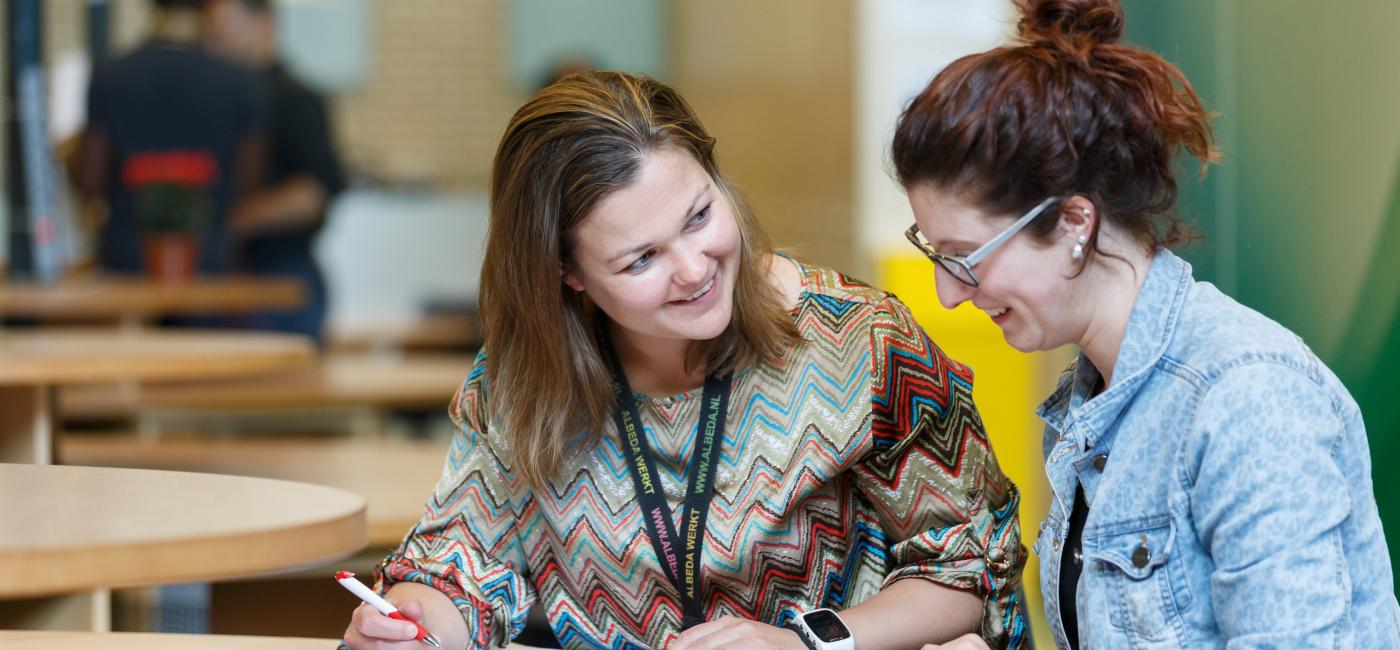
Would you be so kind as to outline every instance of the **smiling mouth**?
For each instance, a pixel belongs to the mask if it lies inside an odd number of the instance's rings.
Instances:
[[[693,302],[706,295],[714,288],[717,274],[713,276],[702,287],[693,294],[685,298],[673,302],[684,303]]]
[[[985,309],[984,312],[994,319],[1002,315],[1007,312],[1009,308],[1003,307],[1002,308],[990,309]]]

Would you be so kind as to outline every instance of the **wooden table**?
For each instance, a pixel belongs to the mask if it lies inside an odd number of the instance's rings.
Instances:
[[[60,441],[58,459],[64,464],[188,471],[263,477],[298,481],[335,487],[360,495],[367,503],[368,542],[371,547],[395,547],[420,517],[445,461],[448,445],[444,442],[393,440],[349,440],[341,438],[280,439],[258,438],[214,438],[202,436],[169,436],[147,441],[132,435],[110,434],[68,434]]]
[[[302,336],[246,332],[139,331],[0,331],[0,461],[49,463],[52,459],[54,432],[50,389],[56,385],[93,382],[184,380],[226,378],[282,370],[312,360],[314,353],[311,343]]]
[[[49,632],[0,631],[0,645],[9,650],[87,650],[92,649],[115,650],[186,650],[192,648],[216,650],[332,650],[339,643],[339,639],[325,639],[215,635]],[[530,646],[511,644],[508,650],[535,650]]]
[[[0,598],[36,597],[99,588],[162,584],[254,575],[309,566],[349,555],[366,545],[365,501],[356,495],[330,487],[258,478],[118,468],[0,464],[0,494],[13,495],[0,501]]]
[[[223,650],[335,650],[339,639],[180,634],[65,632],[33,631],[0,631],[0,646],[10,650],[180,650],[196,649]]]
[[[63,390],[60,399],[61,411],[67,416],[84,419],[131,415],[133,409],[172,409],[248,411],[328,408],[334,407],[425,408],[446,410],[452,397],[473,366],[474,356],[457,354],[413,355],[405,357],[339,353],[323,356],[304,367],[265,378],[242,378],[147,387],[135,403],[124,400],[111,386],[77,386]]]
[[[173,430],[230,432],[241,429],[348,431],[363,439],[377,438],[386,429],[385,412],[394,409],[412,409],[445,414],[450,400],[471,369],[475,357],[461,354],[414,354],[409,356],[355,353],[334,353],[320,356],[315,363],[273,376],[163,385],[145,386],[135,398],[113,385],[64,386],[58,393],[58,410],[66,422],[127,420],[137,422],[139,430],[151,437]]]
[[[0,628],[109,631],[112,601],[109,587],[156,584],[262,574],[297,569],[343,557],[366,545],[364,503],[359,497],[333,488],[264,479],[127,469],[0,464],[0,493],[24,497],[0,500],[0,605]],[[35,599],[48,593],[61,595]]]
[[[165,283],[137,276],[97,276],[50,283],[12,282],[0,284],[0,315],[29,317],[45,320],[88,321],[119,321],[125,324],[136,325],[163,315],[223,314],[296,309],[305,303],[306,290],[298,280],[252,277],[201,277],[182,283]]]
[[[379,350],[430,351],[459,351],[481,347],[483,339],[479,317],[475,312],[455,315],[441,314],[429,314],[408,322],[397,324],[343,325],[330,327],[328,334],[329,344],[333,349],[348,351]]]

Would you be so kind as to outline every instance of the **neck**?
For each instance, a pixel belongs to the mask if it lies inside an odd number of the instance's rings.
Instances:
[[[195,43],[201,38],[201,16],[197,11],[187,10],[165,10],[157,13],[153,22],[152,36],[161,40],[185,43]]]
[[[650,338],[623,331],[619,326],[609,321],[609,334],[631,389],[635,392],[656,397],[668,396],[687,391],[703,384],[705,373],[704,368],[697,368],[690,372],[686,372],[686,360],[692,342],[687,340]]]
[[[1138,294],[1145,279],[1152,259],[1137,243],[1111,239],[1101,249],[1127,259],[1126,263],[1122,260],[1099,254],[1085,271],[1086,286],[1095,287],[1095,295],[1083,303],[1090,309],[1087,324],[1078,343],[1085,355],[1102,375],[1105,389],[1112,384],[1114,368]]]

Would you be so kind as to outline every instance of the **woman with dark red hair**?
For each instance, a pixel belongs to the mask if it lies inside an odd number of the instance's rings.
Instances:
[[[1091,648],[1264,647],[1400,647],[1400,613],[1373,491],[1366,433],[1358,407],[1341,383],[1293,333],[1192,277],[1191,267],[1166,247],[1190,240],[1190,229],[1171,214],[1178,193],[1170,164],[1183,147],[1206,165],[1216,159],[1208,113],[1182,73],[1153,53],[1118,43],[1125,18],[1117,0],[1024,0],[1019,43],[959,59],[940,73],[903,113],[893,141],[893,161],[917,219],[906,235],[935,263],[938,298],[949,309],[968,300],[988,314],[1012,346],[1027,352],[1074,344],[1082,351],[1038,412],[1045,421],[1046,466],[1054,497],[1036,544],[1046,608],[1058,646]]]

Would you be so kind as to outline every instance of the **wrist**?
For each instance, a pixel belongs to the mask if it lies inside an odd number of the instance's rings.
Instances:
[[[833,609],[821,608],[803,613],[795,618],[792,627],[807,648],[814,650],[856,650],[852,634],[839,615]]]
[[[803,630],[795,623],[789,622],[781,627],[792,635],[796,637],[796,645],[793,645],[794,648],[804,648],[808,650],[817,650],[808,640]]]

